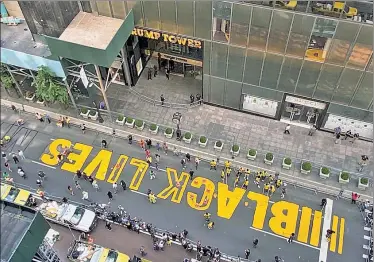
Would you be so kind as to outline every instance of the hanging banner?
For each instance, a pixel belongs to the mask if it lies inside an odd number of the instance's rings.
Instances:
[[[89,83],[88,79],[83,67],[80,69],[80,75],[83,85],[87,88]]]

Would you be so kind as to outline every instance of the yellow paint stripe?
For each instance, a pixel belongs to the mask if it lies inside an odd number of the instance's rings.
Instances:
[[[332,234],[330,242],[330,250],[331,252],[335,252],[336,250],[337,235],[338,223],[339,219],[337,215],[336,217],[334,214],[333,218],[332,225],[331,229],[337,233]]]
[[[340,221],[339,237],[338,252],[340,254],[342,254],[343,250],[344,237],[345,227],[345,219],[343,218],[341,218]]]
[[[314,214],[313,223],[310,240],[310,244],[317,247],[319,244],[321,231],[322,217],[322,212],[318,211],[315,211]]]
[[[308,207],[302,207],[301,214],[301,216],[299,224],[299,230],[297,240],[304,243],[307,243],[310,229],[311,218],[312,214],[312,209]]]

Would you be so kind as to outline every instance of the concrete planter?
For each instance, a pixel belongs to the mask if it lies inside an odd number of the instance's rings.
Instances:
[[[116,120],[116,123],[122,126],[124,126],[124,124],[126,119],[124,116],[121,121],[118,117]]]
[[[36,103],[41,105],[45,106],[45,101],[41,100],[43,101],[37,100]]]
[[[33,101],[36,96],[35,93],[34,94],[27,96],[25,96],[25,99],[29,101]]]
[[[238,146],[238,148],[235,152],[233,149],[233,145],[230,150],[230,153],[234,156],[238,156],[240,152],[240,146]]]
[[[90,112],[90,110],[87,110],[86,113],[80,112],[80,116],[81,116],[86,119],[88,119],[88,116]]]
[[[185,133],[182,139],[183,139],[183,140],[186,144],[190,144],[192,140],[192,136],[193,137],[191,133],[187,132],[188,133]]]
[[[145,125],[146,124],[142,121],[140,122],[142,123],[138,122],[135,121],[135,126],[137,130],[142,131],[144,129]]]
[[[361,183],[363,182],[360,180],[365,178],[359,178],[358,183],[358,188],[361,190],[366,190],[369,186],[369,182],[368,180],[366,184]],[[366,177],[365,179],[367,179]]]
[[[324,167],[321,167],[319,171],[319,174],[320,178],[325,179],[329,178],[330,174],[330,170],[328,168],[328,173],[323,173],[322,170]]]
[[[95,122],[98,118],[98,112],[96,111],[90,111],[89,115],[88,116],[91,120],[95,120]]]
[[[311,172],[312,168],[308,169],[304,169],[303,166],[303,165],[308,163],[311,164],[308,162],[303,162],[302,161],[300,170],[302,174],[306,174],[307,175]]]
[[[159,128],[159,126],[157,125],[155,125],[155,129],[153,130],[150,128],[149,130],[151,134],[156,135],[157,135]]]
[[[272,165],[274,161],[274,155],[272,153],[268,153],[265,155],[264,162],[265,164]],[[272,155],[269,155],[270,154]]]
[[[205,148],[207,146],[208,140],[205,136],[200,136],[198,143],[200,147]],[[205,142],[202,142],[202,140],[205,140]]]
[[[130,118],[126,118],[125,125],[130,128],[134,128],[134,126],[135,120]]]
[[[283,158],[282,164],[282,168],[289,170],[292,168],[292,162],[291,160],[290,164],[286,163],[286,161],[284,161],[288,158]]]
[[[214,147],[215,151],[220,152],[222,151],[224,143],[220,141],[217,141],[216,141],[214,145]],[[222,143],[221,144],[220,146],[216,144],[218,144],[218,142]]]
[[[252,150],[249,150],[247,154],[247,159],[254,161],[256,159],[257,155],[257,150],[253,150],[254,152],[254,154],[252,154],[248,153]]]
[[[343,177],[342,176],[343,172],[340,172],[338,182],[342,184],[346,184],[349,183],[350,179],[348,175],[348,179],[341,178]]]
[[[172,131],[168,133],[166,131],[168,130],[165,130],[164,135],[165,137],[171,139],[172,138],[174,133],[174,129],[168,128]]]

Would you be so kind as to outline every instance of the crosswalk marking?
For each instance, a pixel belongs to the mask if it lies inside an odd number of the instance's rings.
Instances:
[[[307,243],[309,234],[311,219],[312,213],[312,209],[307,207],[302,207],[302,211],[300,220],[299,225],[298,237],[297,240],[304,243]]]
[[[322,212],[320,211],[315,211],[314,213],[312,229],[311,231],[310,244],[317,247],[319,244],[319,243],[321,232],[322,216]]]
[[[335,252],[336,250],[337,234],[341,232],[338,232],[338,223],[339,219],[338,217],[334,215],[333,218],[331,229],[332,230],[337,233],[332,234],[330,240],[330,250],[331,252]]]
[[[328,242],[324,235],[330,227],[331,223],[332,216],[333,200],[326,198],[327,202],[325,206],[325,209],[323,223],[322,232],[323,232],[319,257],[318,261],[325,261],[327,260],[328,248]]]
[[[344,237],[345,227],[345,220],[344,218],[340,218],[340,223],[339,236],[338,253],[341,254],[342,254],[343,250]]]

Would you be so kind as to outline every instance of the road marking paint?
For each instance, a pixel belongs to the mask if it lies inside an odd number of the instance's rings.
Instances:
[[[365,234],[364,239],[367,240],[371,240],[371,237],[370,236],[366,236]]]
[[[323,212],[315,210],[317,211],[314,211],[314,215],[312,227],[310,240],[310,244],[314,246],[318,246],[319,244],[320,237],[321,231],[322,217],[322,213]]]
[[[329,244],[324,234],[325,234],[330,227],[331,224],[332,214],[333,200],[326,198],[327,202],[325,208],[325,215],[323,221],[322,233],[322,237],[320,251],[319,257],[318,261],[325,262],[326,262],[327,258],[328,250],[328,244]]]
[[[147,194],[145,193],[133,190],[129,190],[132,192],[140,195],[147,196]]]
[[[369,250],[371,248],[367,245],[363,245],[363,248]]]
[[[336,233],[332,234],[332,235],[330,239],[330,250],[331,252],[335,252],[336,250],[337,234],[341,232],[338,232],[338,223],[339,219],[338,217],[334,215],[333,217],[331,229]]]
[[[342,254],[343,248],[344,239],[345,225],[345,220],[344,218],[340,218],[340,223],[339,236],[338,253],[341,254]]]
[[[302,207],[302,211],[301,216],[299,223],[298,241],[305,243],[307,243],[309,234],[311,218],[312,214],[312,209],[308,207]]]
[[[54,141],[56,139],[54,138],[50,138],[51,141]]]
[[[252,227],[250,227],[250,228],[259,232],[260,232],[273,236],[286,240],[288,240],[288,238],[269,232],[259,229]],[[312,246],[308,244],[297,241],[293,241],[293,243],[296,243],[313,249],[320,250],[320,248],[313,246]]]
[[[52,169],[56,169],[56,167],[50,166],[43,163],[42,163],[35,161],[31,160],[33,161],[30,161],[36,164],[44,166]]]
[[[372,229],[368,227],[364,227],[364,230],[367,231],[371,231]]]

